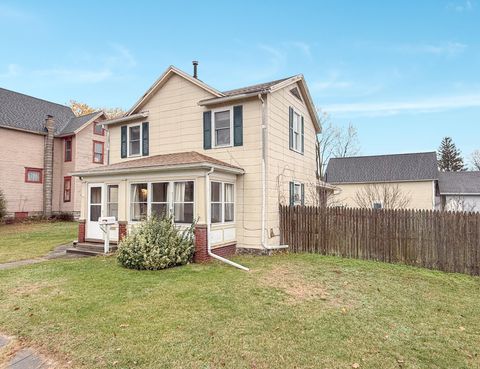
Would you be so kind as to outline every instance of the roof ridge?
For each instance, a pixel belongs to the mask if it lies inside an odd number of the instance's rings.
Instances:
[[[276,84],[287,80],[295,77],[300,76],[300,74],[296,74],[296,75],[289,76],[287,77],[281,78],[274,80],[266,81],[252,84],[236,88],[228,89],[230,90],[224,90],[220,92],[224,93],[228,93],[232,91],[260,86],[266,84]]]
[[[414,155],[425,154],[435,154],[436,156],[436,151],[427,151],[425,152],[417,152],[409,153],[389,154],[368,155],[351,156],[345,157],[339,157],[331,158],[330,160],[348,159],[363,158],[385,157],[398,156]]]
[[[45,102],[63,107],[68,109],[72,111],[72,113],[73,113],[72,109],[69,106],[54,102],[47,100],[23,93],[7,89],[0,87],[0,89],[6,91],[27,97],[33,99]]]

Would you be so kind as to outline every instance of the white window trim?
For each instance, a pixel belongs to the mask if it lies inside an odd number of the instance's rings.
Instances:
[[[144,181],[140,180],[127,183],[128,193],[127,219],[130,224],[136,224],[142,222],[138,220],[132,220],[132,213],[131,209],[132,201],[132,190],[131,192],[132,185],[139,184],[147,183],[147,217],[151,217],[151,206],[152,202],[151,200],[153,195],[152,190],[152,183],[169,183],[167,196],[168,204],[168,211],[170,216],[174,216],[174,182],[193,182],[194,188],[193,208],[194,220],[195,222],[196,206],[196,183],[195,179],[189,179],[161,180],[156,180]],[[192,223],[175,222],[174,220],[174,224],[179,225],[189,225]],[[191,202],[183,202],[186,203],[193,203]],[[156,204],[161,202],[155,202]]]
[[[127,157],[138,157],[142,155],[143,147],[143,135],[142,124],[141,123],[139,124],[128,125],[127,128]],[[140,146],[139,153],[137,154],[131,154],[130,151],[130,129],[138,126],[140,129],[140,143],[139,148]],[[141,183],[146,183],[144,182],[138,182]]]
[[[233,112],[233,106],[228,106],[230,107],[219,108],[211,111],[211,125],[212,129],[211,136],[212,148],[218,148],[233,147],[233,141],[234,137],[233,126],[234,121]],[[224,111],[229,111],[230,115],[230,143],[226,145],[216,145],[215,135],[216,131],[215,126],[215,113],[222,112],[226,112]]]
[[[296,206],[301,206],[302,204],[302,182],[297,181],[293,181],[293,201],[293,205]],[[297,186],[299,187],[299,191],[300,195],[299,198],[299,202],[295,201],[295,193]]]
[[[298,123],[299,126],[297,127],[298,131],[297,131],[299,139],[298,145],[300,147],[296,149],[295,145],[296,141],[295,140],[295,119],[292,123],[292,145],[291,150],[297,153],[302,154],[303,154],[302,150],[301,149],[301,122],[302,114],[292,107],[293,113],[293,118],[294,118],[296,114],[299,118]]]
[[[210,206],[210,213],[211,209],[212,203],[221,205],[221,212],[222,214],[220,222],[214,222],[216,223],[211,222],[212,226],[221,225],[227,225],[234,224],[236,219],[236,187],[234,182],[223,181],[219,180],[211,180],[210,183],[210,187],[209,202],[208,206]],[[233,204],[234,208],[233,219],[232,221],[225,221],[225,203],[226,205],[225,197],[225,184],[229,184],[233,185]],[[220,202],[212,202],[211,197],[212,199],[211,192],[211,183],[215,182],[221,184]],[[230,204],[231,202],[227,202]]]

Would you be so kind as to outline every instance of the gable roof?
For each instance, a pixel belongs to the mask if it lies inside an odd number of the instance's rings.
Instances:
[[[464,171],[460,172],[440,172],[438,180],[439,187],[439,191],[441,195],[480,195],[480,171]]]
[[[373,156],[364,156],[340,158],[333,158],[329,160],[326,172],[326,182],[335,184],[348,183],[391,182],[402,181],[410,181],[433,180],[438,178],[437,158],[435,152],[426,152],[422,153],[415,153]]]
[[[73,134],[85,124],[92,120],[97,118],[104,114],[102,111],[92,113],[77,117],[73,112],[70,107],[48,101],[6,89],[0,88],[0,127],[4,127],[37,133],[44,134],[45,130],[44,125],[47,115],[53,116],[55,124],[55,136],[63,136],[69,134]]]
[[[194,151],[182,152],[150,156],[142,158],[126,161],[94,168],[80,172],[74,173],[75,176],[81,176],[111,174],[117,174],[134,171],[145,171],[159,169],[167,169],[181,167],[189,167],[214,166],[237,173],[241,173],[245,172],[242,168]]]
[[[55,121],[56,129],[55,133],[62,131],[75,116],[73,112],[69,107],[44,100],[2,88],[0,88],[0,126],[43,134],[45,132],[44,125],[47,115],[53,116]]]
[[[97,111],[95,112],[76,117],[71,118],[67,124],[57,135],[62,136],[75,133],[80,129],[86,124],[93,120],[98,118],[103,115],[104,115],[103,111]]]
[[[237,98],[239,99],[252,96],[261,93],[270,93],[294,83],[298,82],[302,93],[306,96],[305,103],[308,109],[317,132],[321,133],[321,124],[315,107],[304,78],[301,74],[268,82],[243,87],[222,92],[212,87],[200,80],[179,69],[174,66],[169,66],[167,69],[141,97],[125,115],[125,117],[139,113],[141,108],[159,88],[161,88],[172,75],[175,74],[187,80],[205,90],[213,95],[212,97],[199,102],[199,105],[205,106],[222,103]],[[113,124],[108,121],[107,124]]]

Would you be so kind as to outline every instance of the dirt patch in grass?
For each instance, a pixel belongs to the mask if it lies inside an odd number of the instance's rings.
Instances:
[[[9,293],[17,296],[21,298],[39,294],[52,296],[60,294],[63,289],[59,288],[62,284],[61,282],[55,281],[55,283],[39,282],[27,282],[20,284],[9,290]]]

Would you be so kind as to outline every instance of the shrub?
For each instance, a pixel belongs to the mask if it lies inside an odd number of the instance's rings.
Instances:
[[[74,217],[72,213],[70,212],[62,212],[55,214],[52,216],[52,220],[57,221],[73,221],[74,219]]]
[[[117,254],[117,259],[121,265],[130,269],[147,270],[157,270],[185,264],[191,261],[194,251],[193,232],[194,224],[182,231],[177,229],[173,221],[172,217],[159,218],[151,217],[143,222],[120,242]]]
[[[2,190],[0,190],[0,222],[6,215],[6,199],[4,194]]]

